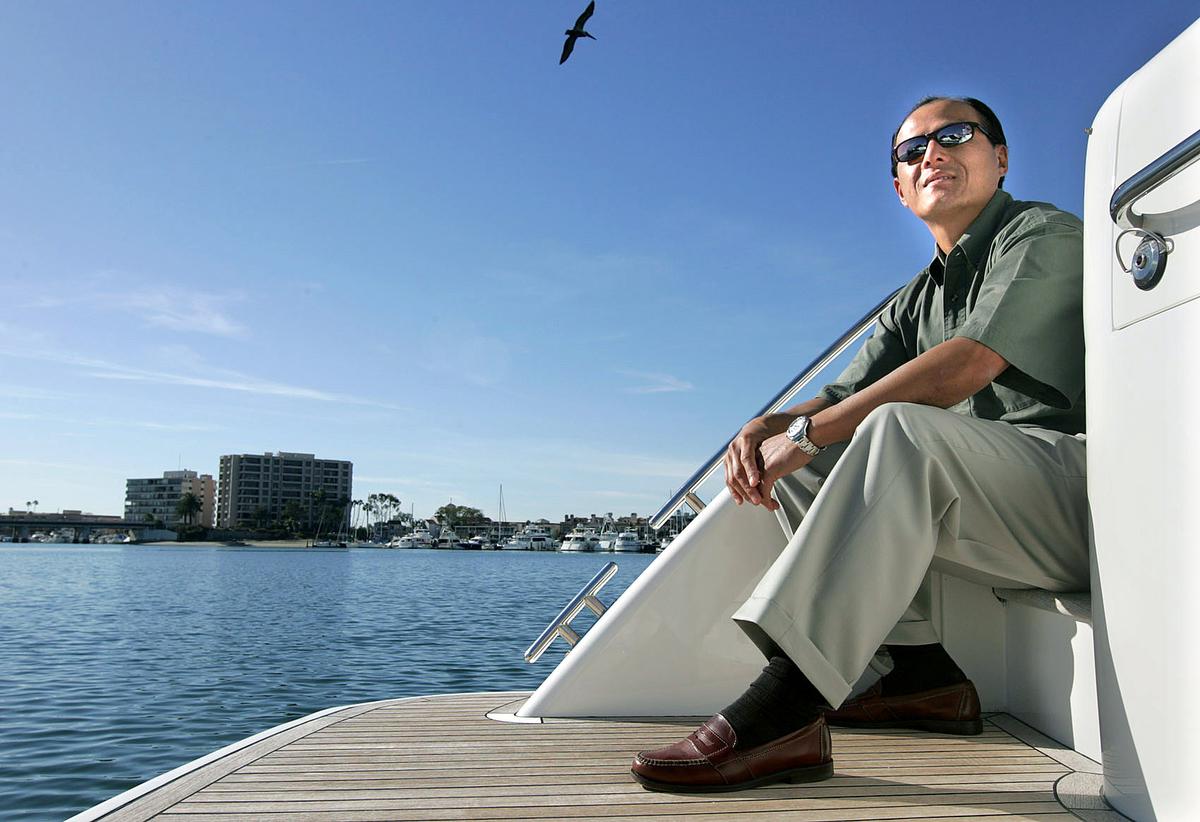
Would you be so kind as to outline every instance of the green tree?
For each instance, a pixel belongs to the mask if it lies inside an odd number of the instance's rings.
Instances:
[[[486,519],[482,512],[478,509],[466,506],[460,506],[450,503],[443,506],[436,511],[434,517],[439,523],[453,528],[459,525],[469,525],[482,523]]]
[[[188,526],[192,525],[195,515],[201,512],[203,505],[200,499],[193,492],[188,492],[181,496],[176,505],[175,510],[176,516],[182,519]]]
[[[280,523],[287,532],[292,535],[296,534],[300,527],[300,522],[305,512],[301,506],[297,501],[293,500],[286,503],[283,507],[280,516]]]

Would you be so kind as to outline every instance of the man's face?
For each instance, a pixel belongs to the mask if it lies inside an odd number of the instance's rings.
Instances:
[[[954,219],[962,213],[973,219],[992,197],[1008,167],[1006,146],[992,146],[986,135],[977,129],[970,142],[946,148],[931,139],[923,157],[910,163],[898,163],[894,185],[901,202],[923,221],[935,223]],[[896,143],[915,136],[932,133],[943,126],[958,122],[980,122],[980,115],[969,105],[961,102],[941,100],[930,103],[914,111],[902,125],[897,135]]]

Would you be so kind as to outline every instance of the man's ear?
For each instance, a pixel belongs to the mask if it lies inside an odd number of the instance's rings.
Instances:
[[[997,157],[1000,176],[1005,176],[1008,171],[1008,153],[1006,144],[995,147],[997,148]]]
[[[902,192],[899,180],[896,176],[893,179],[894,188],[895,192],[903,206],[908,207],[907,202]]]

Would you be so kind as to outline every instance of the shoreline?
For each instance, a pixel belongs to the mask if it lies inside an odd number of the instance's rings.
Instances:
[[[225,541],[206,540],[181,542],[172,540],[148,541],[128,544],[136,546],[167,547],[223,547],[238,548],[242,547],[265,548],[310,548],[308,539],[282,539],[280,540],[245,540],[236,544]]]

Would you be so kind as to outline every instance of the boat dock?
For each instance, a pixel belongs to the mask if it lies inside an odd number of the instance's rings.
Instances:
[[[528,693],[472,693],[380,701],[326,710],[264,732],[170,772],[72,818],[70,822],[160,819],[176,822],[226,822],[254,820],[462,820],[547,819],[595,820],[761,818],[769,814],[772,820],[933,820],[978,818],[1119,820],[1099,797],[1101,765],[1055,743],[1005,714],[988,715],[983,736],[957,737],[914,732],[832,729],[836,776],[816,784],[770,786],[724,795],[681,795],[646,791],[631,779],[628,768],[635,751],[673,742],[690,732],[700,719],[499,721],[515,712]]]

